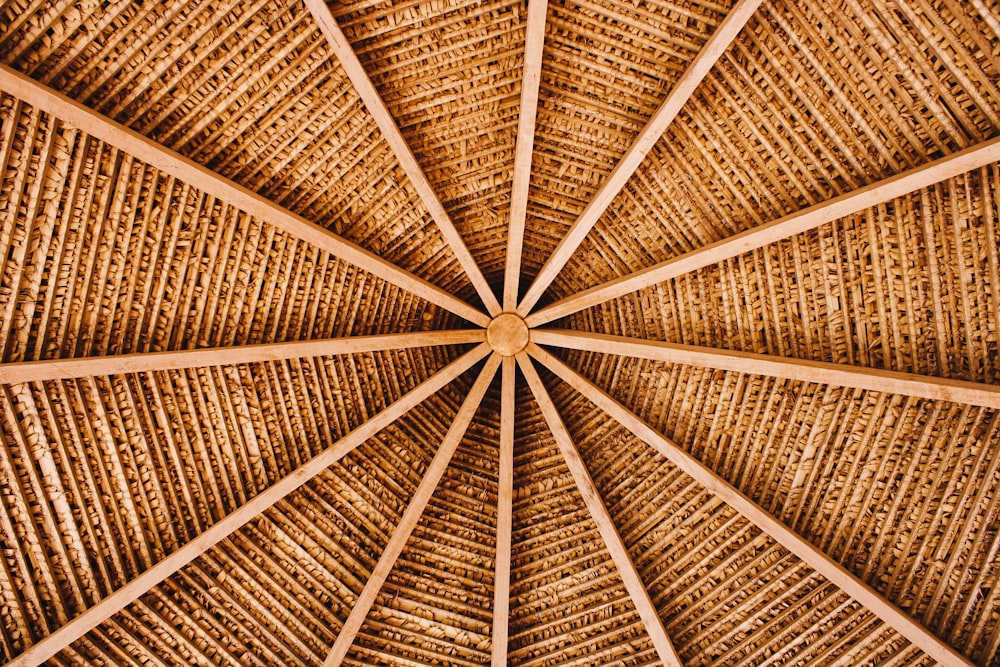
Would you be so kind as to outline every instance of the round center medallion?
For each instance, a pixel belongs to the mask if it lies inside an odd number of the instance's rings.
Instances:
[[[498,315],[491,321],[487,328],[486,334],[488,342],[494,351],[503,356],[513,356],[523,350],[529,342],[529,330],[523,319],[514,313],[505,312]]]

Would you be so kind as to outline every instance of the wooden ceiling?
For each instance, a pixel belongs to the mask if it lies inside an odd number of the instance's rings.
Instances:
[[[0,0],[0,663],[14,665],[509,665],[524,666],[1000,665],[1000,0],[503,0],[132,2]],[[491,348],[486,327],[503,312],[506,344]],[[530,328],[530,343],[520,346],[518,317]]]

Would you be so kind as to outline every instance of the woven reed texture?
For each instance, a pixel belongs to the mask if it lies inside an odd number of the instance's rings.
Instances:
[[[362,2],[337,3],[332,11],[348,37],[447,210],[487,279],[495,282],[502,278],[523,59],[525,9],[522,2],[472,2],[454,0],[423,5],[408,3],[395,7]]]
[[[615,396],[651,424],[839,562],[966,653],[982,660],[995,655],[998,623],[994,611],[1000,601],[991,582],[998,564],[994,544],[1000,474],[994,448],[1000,433],[1000,415],[995,410],[684,366],[573,353],[569,362]],[[565,411],[591,415],[594,409],[585,402]]]
[[[214,5],[174,2],[163,6],[119,2],[109,12],[94,1],[86,9],[65,8],[40,16],[18,2],[4,3],[0,15],[6,17],[7,31],[0,33],[1,59],[66,94],[292,210],[439,285],[458,291],[471,288],[422,204],[304,6],[256,1]],[[46,34],[55,31],[58,41]]]
[[[622,4],[596,0],[581,2],[551,0],[546,25],[545,56],[543,61],[522,272],[526,281],[532,278],[640,130],[723,17],[731,3],[654,1]]]
[[[471,348],[452,345],[0,385],[0,663],[15,658],[251,501]],[[766,0],[714,66],[542,298],[543,305],[1000,136],[1000,2],[996,0]],[[468,326],[460,318],[310,244],[6,93],[0,97],[0,363],[453,329]],[[1000,413],[990,408],[555,348],[556,355],[980,667],[1000,666]],[[83,0],[0,0],[0,61],[458,297],[480,305],[471,284],[305,3],[256,0],[163,3]],[[1000,164],[995,162],[774,243],[570,315],[553,327],[999,384],[1000,377]],[[472,369],[59,651],[47,665],[315,665],[323,662],[358,601],[474,381]],[[933,665],[919,647],[544,369],[541,374],[663,626],[685,666]],[[527,29],[527,0],[353,0],[328,7],[478,264],[498,295],[503,277]],[[520,282],[525,288],[734,5],[734,0],[549,0]],[[539,408],[519,373],[516,386],[508,664],[520,667],[660,665],[654,641]],[[496,377],[348,650],[344,665],[490,665],[500,526],[501,381]]]
[[[554,294],[569,294],[694,249],[1000,134],[1000,54],[988,20],[970,1],[875,3],[847,0],[843,2],[765,2],[645,160],[560,277]]]
[[[1000,382],[1000,314],[1000,166],[993,164],[767,247],[660,284],[565,319],[561,325],[587,330],[904,371],[995,383]]]

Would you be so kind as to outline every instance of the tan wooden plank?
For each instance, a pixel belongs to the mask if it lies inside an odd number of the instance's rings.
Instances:
[[[523,317],[528,314],[621,190],[712,68],[725,52],[760,5],[763,0],[738,0],[718,27],[689,65],[681,77],[644,127],[598,191],[592,198],[543,266],[516,310]]]
[[[0,65],[0,89],[121,150],[150,165],[238,208],[302,240],[319,247],[337,257],[444,308],[476,324],[487,326],[490,317],[446,291],[394,265],[371,252],[285,209],[197,163],[112,120],[4,65]]]
[[[565,348],[611,354],[810,382],[898,394],[1000,409],[1000,386],[973,382],[809,360],[796,359],[698,346],[675,344],[623,337],[563,330],[535,329],[532,333],[532,341],[541,345],[551,345]]]
[[[316,475],[341,459],[358,446],[468,370],[491,351],[485,343],[469,351],[325,450],[228,515],[180,548],[114,592],[26,650],[9,663],[9,667],[23,667],[38,665],[53,656],[90,631],[237,530],[245,524],[303,485]]]
[[[480,343],[485,341],[485,329],[465,329],[336,338],[304,341],[158,352],[24,362],[0,364],[0,384],[7,384],[132,373],[239,364],[398,349],[455,344]]]
[[[305,0],[306,5],[316,21],[338,59],[381,131],[411,183],[434,220],[491,316],[496,316],[501,310],[499,303],[451,219],[427,178],[410,147],[351,45],[334,18],[325,0]]]
[[[546,388],[527,354],[523,352],[517,355],[517,361],[577,486],[611,556],[662,663],[670,667],[683,667],[657,611],[626,547],[574,442]]]
[[[549,305],[525,318],[529,326],[534,327],[641,289],[762,247],[857,212],[1000,160],[1000,136],[974,146],[826,201],[647,268],[583,291]]]
[[[653,447],[701,485],[727,503],[744,517],[841,589],[938,662],[949,667],[973,667],[971,662],[833,559],[793,531],[675,443],[653,429],[634,414],[590,381],[535,344],[530,344],[528,350],[530,354],[585,397],[620,423],[641,440]]]
[[[515,413],[515,361],[513,357],[503,357],[502,364],[499,461],[498,480],[497,525],[492,644],[492,667],[507,667],[509,617],[513,492],[513,468]]]
[[[502,306],[505,312],[516,311],[520,278],[526,217],[540,81],[548,0],[529,0],[527,14],[524,61],[522,76],[519,117],[508,229]]]
[[[501,358],[496,354],[492,354],[462,404],[453,422],[384,550],[335,641],[333,647],[324,662],[324,667],[338,667],[347,655],[375,600],[419,520],[449,464],[493,379]]]

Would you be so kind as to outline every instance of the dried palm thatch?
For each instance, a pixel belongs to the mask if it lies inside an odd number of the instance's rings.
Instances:
[[[630,665],[1000,665],[1000,4],[995,0],[543,0],[363,2],[0,0],[0,663],[15,665]]]

